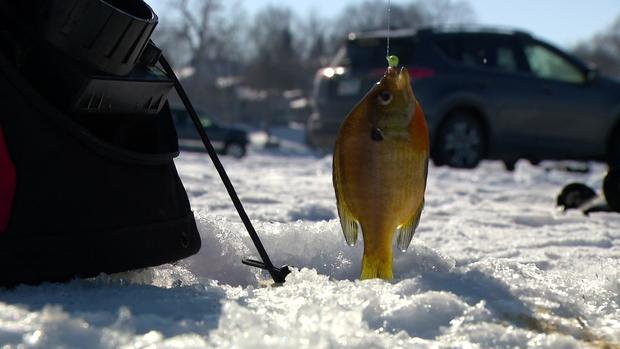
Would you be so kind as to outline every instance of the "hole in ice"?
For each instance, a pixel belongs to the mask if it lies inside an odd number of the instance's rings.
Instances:
[[[275,266],[286,264],[294,267],[315,269],[321,274],[336,280],[355,280],[359,278],[363,248],[361,241],[354,247],[346,246],[338,219],[328,221],[284,223],[270,222],[254,222],[257,231]],[[237,223],[220,217],[212,216],[198,217],[198,226],[202,239],[202,248],[198,255],[188,258],[188,269],[199,277],[217,280],[222,283],[233,285],[255,285],[261,279],[269,278],[267,274],[263,274],[258,270],[241,264],[241,259],[247,257],[258,257],[251,240],[241,223]],[[409,250],[403,253],[395,248],[394,255],[394,274],[397,279],[416,276],[424,272],[450,271],[456,263],[451,258],[444,256],[436,250],[430,249],[414,238]]]

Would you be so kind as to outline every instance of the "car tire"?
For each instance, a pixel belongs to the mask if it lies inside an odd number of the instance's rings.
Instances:
[[[235,158],[240,158],[244,157],[246,153],[246,149],[245,145],[242,144],[237,142],[231,142],[226,144],[223,150],[224,155],[229,155]]]
[[[620,126],[618,126],[611,136],[608,142],[607,162],[610,168],[616,168],[620,167]]]
[[[433,159],[436,165],[446,165],[457,168],[475,168],[480,162],[484,156],[486,145],[486,137],[484,128],[480,121],[470,113],[464,112],[458,112],[448,117],[439,130],[437,134],[437,139],[435,143],[436,148]]]

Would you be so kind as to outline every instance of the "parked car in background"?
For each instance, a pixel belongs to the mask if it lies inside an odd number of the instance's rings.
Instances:
[[[464,168],[474,168],[484,158],[503,160],[510,170],[519,158],[529,159],[533,162],[548,159],[603,160],[620,165],[620,82],[599,74],[574,57],[551,45],[523,32],[479,28],[463,30],[429,29],[392,31],[390,49],[408,69],[412,79],[413,89],[426,114],[431,138],[431,157],[435,164]],[[377,31],[350,35],[329,66],[319,70],[315,80],[312,114],[307,123],[307,141],[314,146],[331,149],[342,121],[355,104],[385,72],[386,64],[385,57],[386,31]]]
[[[197,110],[197,112],[203,127],[214,147],[220,153],[238,158],[242,158],[246,153],[247,144],[249,143],[248,135],[246,131],[238,128],[230,127],[221,125],[205,113]],[[204,151],[204,147],[191,119],[188,112],[183,107],[172,107],[171,110],[179,141],[179,147],[183,150]]]

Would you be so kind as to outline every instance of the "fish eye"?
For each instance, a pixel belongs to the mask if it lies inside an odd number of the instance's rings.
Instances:
[[[380,92],[377,98],[378,100],[381,105],[386,105],[390,103],[392,99],[392,94],[388,91],[384,91]]]

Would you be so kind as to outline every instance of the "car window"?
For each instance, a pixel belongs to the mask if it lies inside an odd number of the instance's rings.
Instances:
[[[188,113],[183,110],[173,109],[171,110],[173,117],[173,119],[177,127],[184,127],[193,126],[192,121]],[[209,127],[213,125],[213,121],[205,114],[202,112],[198,112],[199,118],[203,127]]]
[[[455,38],[439,38],[436,42],[438,48],[451,60],[461,62],[461,46],[460,41]]]
[[[488,68],[509,72],[516,72],[519,68],[517,60],[515,45],[509,40],[504,38],[498,37],[470,35],[472,36],[457,36],[441,38],[437,41],[437,45],[444,54],[450,59],[466,66]]]
[[[465,65],[470,66],[474,66],[489,67],[491,62],[492,53],[484,41],[477,38],[462,38],[461,41],[461,60]]]
[[[577,67],[560,55],[546,47],[538,44],[526,44],[524,48],[524,52],[528,63],[533,74],[540,78],[557,80],[572,83],[582,83],[585,81],[585,77],[578,67]]]
[[[499,69],[510,72],[514,72],[518,70],[518,66],[517,61],[515,55],[515,51],[512,46],[504,45],[500,45],[496,47],[496,65]]]

